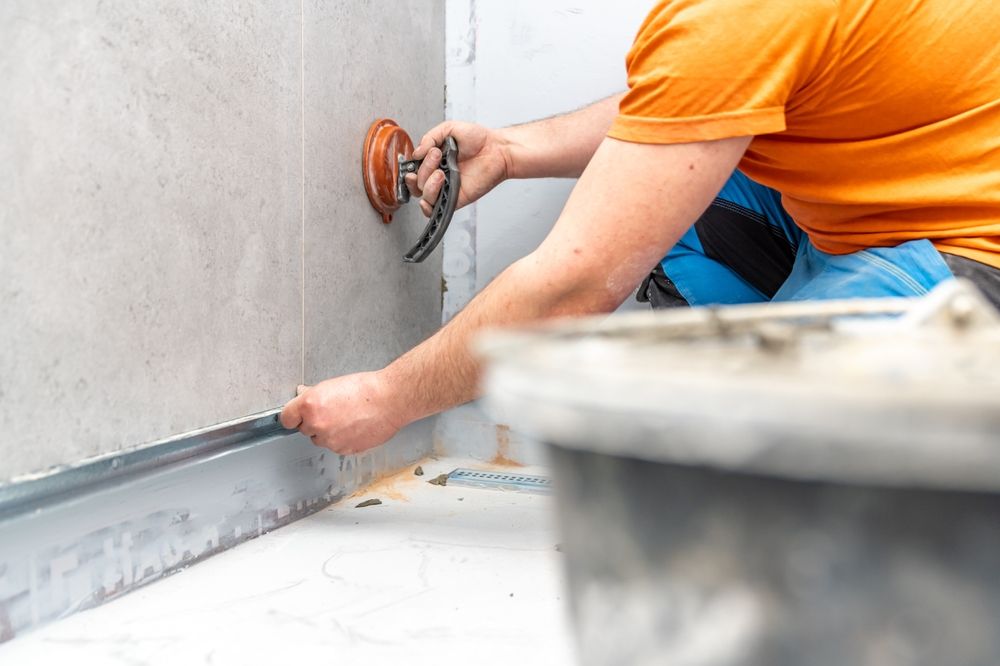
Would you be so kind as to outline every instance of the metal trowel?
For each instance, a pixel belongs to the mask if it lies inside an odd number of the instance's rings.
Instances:
[[[381,216],[382,221],[387,224],[391,222],[393,213],[410,200],[410,194],[404,181],[406,175],[417,171],[423,160],[412,160],[413,144],[411,138],[397,123],[390,119],[378,119],[370,126],[365,139],[362,158],[362,176],[368,198],[373,207]],[[403,257],[404,262],[419,263],[426,259],[440,242],[449,226],[457,205],[460,183],[460,175],[458,167],[458,146],[453,137],[448,136],[441,147],[443,153],[440,168],[444,172],[445,180],[430,217],[417,242]]]

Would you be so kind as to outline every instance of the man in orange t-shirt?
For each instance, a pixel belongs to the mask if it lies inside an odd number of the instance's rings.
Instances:
[[[1000,256],[1000,38],[1000,4],[961,0],[882,1],[868,0],[677,0],[659,3],[643,25],[628,59],[629,89],[608,135],[620,140],[656,144],[715,140],[744,135],[755,136],[739,163],[740,170],[722,190],[715,205],[689,230],[655,273],[649,295],[653,301],[698,304],[860,296],[918,295],[954,272],[974,279],[995,297]],[[705,255],[720,264],[706,268]]]
[[[972,278],[995,304],[1000,300],[1000,5],[982,0],[662,0],[650,12],[627,59],[629,91],[568,115],[498,131],[457,121],[443,123],[424,136],[413,155],[425,161],[408,183],[427,215],[443,184],[438,145],[450,134],[460,143],[461,206],[476,200],[507,178],[580,177],[552,232],[536,250],[504,271],[442,330],[382,370],[331,379],[301,391],[282,411],[282,423],[341,453],[364,451],[389,439],[401,426],[475,397],[478,366],[467,345],[477,330],[552,317],[613,311],[642,282],[638,296],[658,307],[803,299],[921,295],[956,274]]]

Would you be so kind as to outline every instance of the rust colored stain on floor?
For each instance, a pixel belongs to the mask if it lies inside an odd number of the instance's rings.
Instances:
[[[371,496],[376,495],[384,499],[408,502],[409,498],[406,486],[412,486],[415,482],[419,481],[419,477],[414,477],[413,467],[408,467],[396,473],[377,480],[371,484],[360,489],[351,495],[349,499],[354,499],[360,496]]]

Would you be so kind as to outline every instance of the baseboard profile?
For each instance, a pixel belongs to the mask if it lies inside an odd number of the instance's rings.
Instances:
[[[431,450],[432,424],[429,420],[409,426],[388,444],[364,455],[343,457],[313,446],[306,437],[282,429],[274,412],[267,412],[42,476],[0,486],[0,643],[59,618],[106,602],[238,544],[313,513],[383,475],[391,473],[427,455]]]

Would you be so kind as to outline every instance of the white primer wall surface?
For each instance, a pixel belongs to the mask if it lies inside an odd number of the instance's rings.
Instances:
[[[610,3],[599,0],[562,0],[541,3],[519,0],[512,2],[477,2],[475,11],[474,88],[474,118],[465,118],[496,128],[567,112],[626,89],[625,58],[640,24],[654,3],[650,0],[632,0]],[[509,264],[534,249],[545,236],[559,214],[575,181],[565,179],[508,182],[477,205],[477,288],[482,288]],[[460,94],[449,85],[448,97]]]
[[[446,0],[447,43],[446,48],[446,117],[499,128],[571,111],[626,88],[625,58],[640,24],[655,3],[651,0],[626,0],[610,3],[599,0],[506,1]],[[444,274],[447,286],[442,313],[446,321],[511,263],[532,251],[548,233],[557,218],[575,182],[569,178],[506,182],[485,198],[457,214],[444,244]],[[475,404],[444,413],[437,428],[437,449],[489,460],[498,452],[523,462],[537,462],[540,458],[533,446],[494,424]]]

